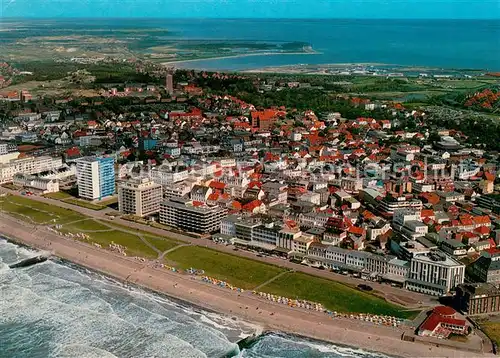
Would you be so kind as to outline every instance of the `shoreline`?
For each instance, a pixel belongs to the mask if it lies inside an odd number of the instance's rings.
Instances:
[[[195,59],[181,60],[177,60],[165,62],[161,62],[160,64],[166,66],[173,65],[181,63],[188,63],[204,61],[230,59],[241,58],[259,56],[264,56],[287,55],[314,55],[323,54],[320,52],[312,51],[310,52],[292,52],[282,53],[272,52],[254,53],[231,55]]]
[[[465,352],[443,347],[438,347],[401,341],[402,330],[390,327],[378,326],[362,322],[331,318],[322,313],[283,306],[266,300],[207,284],[193,278],[163,269],[154,268],[140,261],[98,248],[88,244],[61,237],[43,228],[27,225],[21,225],[14,219],[1,215],[0,220],[0,231],[10,242],[22,244],[26,246],[51,252],[56,256],[75,264],[121,281],[125,284],[129,283],[195,306],[208,311],[216,312],[234,320],[239,320],[262,327],[263,331],[280,332],[305,338],[395,356],[408,357],[467,357],[472,352]],[[474,356],[488,356],[477,352]]]

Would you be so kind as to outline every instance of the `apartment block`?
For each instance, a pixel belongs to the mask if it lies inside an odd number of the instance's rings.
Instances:
[[[111,195],[115,194],[115,179],[114,160],[110,157],[84,157],[76,160],[77,180],[79,196],[82,198],[90,200],[98,200]]]
[[[217,206],[209,206],[200,202],[193,201],[182,198],[170,198],[161,203],[160,214],[160,223],[179,228],[186,231],[205,234],[215,232],[219,230],[223,218],[227,216],[227,209]]]
[[[161,184],[157,184],[147,178],[131,180],[118,184],[118,197],[119,211],[126,214],[130,214],[141,217],[148,216],[160,212],[160,205],[163,200],[162,188]]]

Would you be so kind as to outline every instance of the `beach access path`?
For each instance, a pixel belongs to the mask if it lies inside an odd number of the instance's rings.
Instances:
[[[218,244],[210,240],[196,238],[167,230],[155,228],[148,225],[138,223],[126,220],[116,217],[111,221],[109,214],[120,215],[118,211],[109,208],[102,210],[94,210],[74,205],[54,199],[47,198],[39,196],[32,196],[28,199],[57,206],[75,211],[94,219],[105,221],[108,224],[118,224],[129,228],[130,232],[134,234],[134,230],[140,230],[149,232],[155,235],[162,236],[194,245],[208,248],[238,256],[282,267],[296,272],[300,272],[340,282],[354,286],[364,282],[360,279],[355,278],[291,262],[287,260],[267,256],[257,257],[254,253],[243,250],[234,251],[232,247]],[[374,289],[374,293],[384,298],[388,301],[405,307],[409,309],[423,309],[433,307],[439,303],[434,297],[391,286],[387,284],[380,284],[376,282],[370,282],[369,285]],[[9,194],[24,197],[18,191],[2,188],[0,190]]]
[[[193,277],[172,272],[166,269],[156,268],[146,263],[58,235],[42,226],[23,224],[3,213],[0,217],[0,232],[12,241],[39,249],[49,251],[54,255],[80,265],[133,284],[153,290],[204,308],[224,314],[236,320],[240,319],[261,325],[264,330],[277,330],[296,334],[312,338],[402,357],[472,357],[471,353],[445,348],[401,341],[402,330],[392,327],[378,326],[364,322],[330,317],[323,313],[285,306],[251,295],[244,295],[237,292],[201,282]],[[475,357],[493,355],[472,353]]]

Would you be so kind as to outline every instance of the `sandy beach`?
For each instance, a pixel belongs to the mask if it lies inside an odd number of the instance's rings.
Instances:
[[[363,322],[340,319],[333,319],[323,313],[285,306],[261,299],[246,292],[240,293],[204,283],[188,275],[183,275],[159,268],[154,268],[152,265],[86,244],[69,239],[55,234],[45,228],[21,223],[14,219],[2,214],[0,218],[0,233],[12,241],[50,252],[59,257],[119,279],[162,293],[186,302],[261,326],[265,330],[283,331],[311,338],[401,357],[454,357],[489,356],[485,354],[458,351],[442,347],[432,347],[428,345],[400,341],[402,332],[398,328],[378,326]]]

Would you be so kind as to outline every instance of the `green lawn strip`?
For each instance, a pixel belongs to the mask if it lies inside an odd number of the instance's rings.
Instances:
[[[244,289],[251,289],[271,279],[284,271],[279,267],[240,257],[197,246],[185,246],[177,249],[167,254],[166,259],[167,263],[183,269],[193,268],[204,270],[206,275],[228,282],[231,284]]]
[[[86,220],[73,223],[66,225],[64,225],[64,228],[69,230],[72,232],[76,233],[80,231],[94,231],[113,230],[108,227],[92,219],[86,219]]]
[[[500,322],[481,322],[480,325],[481,329],[488,337],[489,338],[497,344],[497,346],[500,346]]]
[[[104,206],[109,206],[118,203],[118,198],[116,197],[112,197],[114,198],[105,199],[101,201],[99,201],[97,205]]]
[[[125,247],[128,256],[138,256],[148,258],[155,258],[158,256],[157,252],[144,243],[138,236],[120,231],[114,230],[115,231],[106,232],[84,233],[90,237],[90,241],[96,243],[100,244],[103,248],[108,249],[111,242]]]
[[[60,191],[58,192],[45,194],[44,197],[57,200],[62,200],[71,198],[73,197],[69,194],[65,192]]]
[[[303,273],[287,273],[260,289],[261,291],[294,299],[302,299],[323,304],[328,310],[346,313],[368,313],[395,316],[405,318],[411,316],[412,312],[404,311],[399,307],[371,294],[357,290],[341,283],[308,275]]]
[[[181,244],[182,243],[172,240],[171,240],[164,238],[156,237],[148,235],[143,235],[144,239],[146,240],[155,247],[161,252],[163,252],[171,249]]]
[[[106,208],[106,207],[107,206],[94,204],[86,201],[74,198],[69,198],[62,200],[62,201],[69,204],[75,205],[89,209],[94,210],[102,210]]]
[[[27,216],[28,217],[35,222],[40,224],[52,222],[61,223],[72,221],[84,218],[82,215],[71,210],[58,207],[26,198],[15,196],[4,197],[1,208],[4,212]]]
[[[159,238],[163,238],[169,241],[173,241],[181,243],[185,243],[183,241],[170,238],[167,236],[159,235],[153,232],[146,229],[142,230],[143,229],[138,229],[121,224],[111,221],[106,221],[106,224],[114,227],[118,229],[128,231],[142,235]]]

